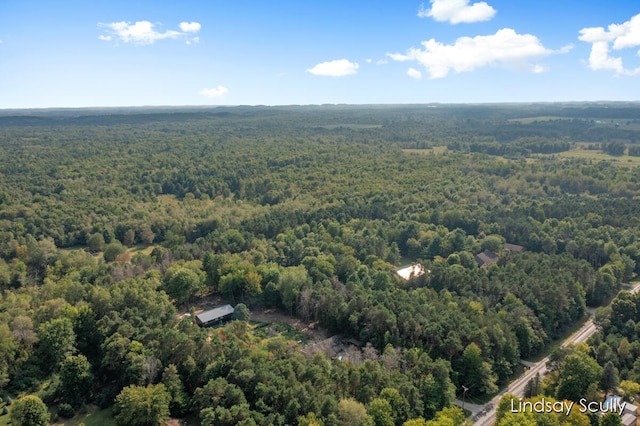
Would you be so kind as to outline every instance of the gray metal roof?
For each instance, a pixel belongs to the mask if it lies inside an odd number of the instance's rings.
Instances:
[[[223,306],[197,314],[196,316],[199,321],[203,323],[207,323],[221,318],[228,315],[233,314],[234,308],[228,304]]]
[[[479,265],[482,266],[486,265],[487,266],[491,265],[497,262],[499,258],[497,254],[489,250],[484,250],[484,251],[476,255],[475,258]]]
[[[504,246],[505,249],[511,251],[520,253],[526,251],[526,248],[520,245],[513,244],[509,243],[505,243]]]

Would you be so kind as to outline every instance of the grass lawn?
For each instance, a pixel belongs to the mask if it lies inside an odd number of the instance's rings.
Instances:
[[[11,424],[9,420],[9,414],[5,414],[7,415],[0,415],[0,426],[6,426]],[[0,413],[2,409],[5,405],[6,405],[3,401],[3,403],[0,403]]]
[[[58,421],[52,424],[58,426],[76,426],[82,423],[86,426],[106,426],[115,425],[115,422],[112,416],[112,408],[101,410],[97,407],[91,407],[86,414],[76,415],[74,418],[63,421]],[[6,415],[0,415],[0,426],[11,426],[9,413]],[[0,410],[5,406],[3,402],[0,406]]]
[[[78,426],[82,424],[86,426],[111,426],[115,425],[115,421],[112,415],[112,407],[104,409],[101,409],[96,406],[90,406],[86,414],[77,414],[74,418],[54,423],[51,424],[54,426]],[[199,417],[196,415],[194,416],[189,416],[181,420],[182,422],[186,422],[187,425],[199,425],[200,423]],[[169,422],[170,425],[176,425],[180,423],[180,421],[174,419]],[[2,423],[4,417],[0,417],[0,426],[9,425],[9,423]],[[5,416],[8,420],[8,416]]]
[[[271,322],[273,323],[251,321],[255,335],[263,339],[267,339],[276,335],[282,335],[287,340],[291,340],[303,343],[309,342],[310,338],[293,326],[290,325],[283,322]]]
[[[99,426],[103,425],[106,426],[115,425],[115,421],[112,415],[112,408],[100,409],[95,406],[88,407],[88,412],[84,414],[77,414],[74,418],[53,423],[54,426],[76,426],[83,424],[86,426]]]
[[[152,245],[154,244],[148,246],[140,244],[133,247],[128,248],[127,251],[129,254],[134,255],[139,252],[140,252],[146,255],[150,255],[157,246],[158,245]]]

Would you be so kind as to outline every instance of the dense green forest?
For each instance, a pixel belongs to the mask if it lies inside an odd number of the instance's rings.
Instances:
[[[465,417],[452,404],[465,387],[470,398],[493,394],[519,371],[521,360],[539,356],[592,309],[608,302],[640,272],[640,169],[633,159],[640,141],[640,105],[631,104],[538,104],[530,105],[445,105],[258,107],[163,109],[0,111],[0,397],[17,425],[20,413],[51,410],[44,417],[63,420],[93,407],[112,408],[114,424],[161,424],[171,417],[202,425],[386,425],[461,424]],[[639,300],[620,294],[611,307],[597,311],[601,332],[594,340],[595,361],[623,379],[632,397],[640,392]],[[249,320],[252,312],[271,310],[355,342],[348,360],[310,349],[315,344]],[[236,320],[221,328],[199,328],[192,315],[212,300],[236,306]],[[421,263],[428,273],[405,280],[395,274],[400,265]],[[500,258],[491,266],[478,266],[476,255],[489,250]],[[568,396],[551,377],[545,388],[561,399]],[[596,388],[607,394],[612,386]]]

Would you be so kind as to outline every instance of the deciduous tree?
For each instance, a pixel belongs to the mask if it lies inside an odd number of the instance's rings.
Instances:
[[[44,426],[49,424],[49,413],[46,406],[40,398],[34,395],[28,395],[24,397],[16,399],[11,406],[10,412],[11,424],[14,426]]]
[[[60,374],[61,388],[65,401],[77,408],[82,403],[87,401],[90,397],[90,392],[93,382],[93,375],[91,371],[91,366],[87,359],[83,354],[76,356],[68,356],[62,363],[60,370]]]
[[[149,385],[145,387],[133,385],[124,388],[117,396],[114,407],[114,416],[117,425],[128,426],[155,426],[162,425],[165,421],[169,419],[169,405],[171,398],[163,383],[155,385]]]
[[[64,359],[74,351],[74,345],[76,337],[73,328],[72,322],[67,318],[58,318],[44,323],[39,327],[38,332],[39,344],[38,349],[39,357],[42,367],[47,371],[57,370]]]
[[[566,357],[561,367],[558,385],[557,394],[557,399],[576,401],[585,396],[585,393],[591,384],[598,383],[602,376],[602,367],[599,366],[596,361],[581,350],[577,350]]]

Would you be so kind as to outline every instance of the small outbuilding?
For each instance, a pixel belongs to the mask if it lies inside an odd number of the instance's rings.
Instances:
[[[607,411],[613,411],[618,413],[621,417],[621,421],[622,425],[627,426],[635,426],[637,423],[637,407],[629,402],[624,402],[622,397],[615,395],[611,395],[607,397],[604,403],[604,407],[606,407]]]
[[[418,277],[430,271],[426,270],[423,265],[419,264],[415,264],[402,268],[396,271],[396,273],[405,280],[408,280],[412,278]]]
[[[506,251],[518,253],[522,253],[527,250],[526,249],[526,248],[520,245],[513,244],[509,243],[505,243],[504,246],[504,248]]]
[[[480,267],[493,265],[499,260],[499,256],[495,253],[489,250],[484,250],[484,251],[476,255],[475,258],[476,261]]]
[[[196,315],[196,322],[199,326],[204,327],[210,327],[223,324],[233,318],[234,308],[228,304],[211,310],[201,312],[201,313]]]
[[[637,424],[637,417],[633,414],[628,413],[624,413],[622,416],[621,421],[622,425],[627,426],[636,426]]]

